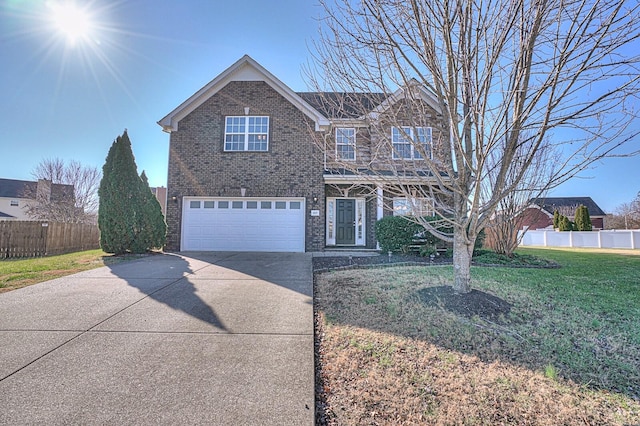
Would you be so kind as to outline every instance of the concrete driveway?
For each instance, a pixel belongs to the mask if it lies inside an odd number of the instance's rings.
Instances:
[[[310,254],[276,253],[183,253],[158,255],[85,272],[35,285],[0,295],[0,424],[113,424],[312,425],[314,421],[314,391],[312,285],[312,267]]]

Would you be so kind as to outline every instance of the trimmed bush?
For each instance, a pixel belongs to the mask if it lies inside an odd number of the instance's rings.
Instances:
[[[592,231],[592,225],[587,206],[581,205],[576,209],[575,216],[575,231]]]
[[[421,246],[419,253],[422,255],[428,255],[439,247],[443,248],[445,244],[442,240],[432,234],[421,225],[411,221],[405,217],[399,216],[385,216],[376,223],[376,235],[381,248],[385,252],[389,251],[407,253],[411,246]],[[423,217],[428,222],[440,221],[440,217]],[[479,244],[481,245],[484,238],[484,231],[481,231],[482,238],[479,237]],[[439,229],[446,231],[445,225],[441,225]]]
[[[423,230],[422,226],[407,219],[401,216],[386,216],[376,222],[375,230],[377,238],[381,248],[385,252],[400,252],[404,253],[408,252],[410,246],[413,242],[415,237]]]
[[[565,216],[561,214],[559,219],[558,226],[558,230],[561,231],[572,231],[573,229],[573,225],[571,221]]]

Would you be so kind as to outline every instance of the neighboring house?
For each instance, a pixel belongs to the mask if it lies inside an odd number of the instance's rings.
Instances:
[[[590,197],[548,197],[546,198],[535,198],[530,200],[530,205],[521,215],[518,220],[522,221],[522,229],[529,229],[533,230],[540,229],[553,229],[553,215],[556,210],[561,214],[573,221],[576,209],[582,204],[587,207],[592,224],[594,230],[604,229],[604,221],[606,214]]]
[[[369,102],[335,109],[330,108],[325,100],[345,94],[296,93],[251,58],[245,55],[157,123],[170,135],[166,220],[168,225],[167,250],[320,251],[329,247],[376,248],[375,222],[385,215],[402,214],[417,210],[423,215],[431,211],[429,200],[396,198],[379,176],[386,160],[420,164],[420,154],[407,144],[398,128],[383,125],[385,114],[391,109],[395,115],[403,108],[404,96],[401,90],[388,97],[382,95],[368,96]],[[435,104],[426,91],[419,90],[421,98],[434,114],[426,114],[433,124],[404,130],[419,133],[416,137],[424,141],[424,155],[432,155],[439,150],[431,141],[448,141],[447,129],[437,122]],[[430,179],[427,171],[403,174],[396,169],[387,171],[397,177],[396,182]],[[357,174],[338,165],[348,159],[360,170]],[[393,149],[379,149],[383,141],[393,140]]]
[[[158,201],[160,205],[163,216],[167,217],[166,216],[167,194],[167,188],[160,186],[162,187],[151,187],[151,190],[154,195]]]
[[[49,181],[41,179],[37,181],[29,181],[0,178],[0,220],[35,220],[27,215],[28,206],[33,206],[36,202],[36,198],[43,197],[50,200],[63,199],[67,197],[73,197],[74,191],[73,185],[53,184]]]

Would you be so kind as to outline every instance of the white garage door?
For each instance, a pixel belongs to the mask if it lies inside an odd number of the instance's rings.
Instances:
[[[304,198],[249,198],[237,199],[223,198],[185,197],[183,204],[182,250],[189,251],[260,251],[305,252],[305,213]]]

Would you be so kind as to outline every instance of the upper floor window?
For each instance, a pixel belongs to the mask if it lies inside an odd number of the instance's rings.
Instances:
[[[19,206],[19,204],[18,200],[11,200],[10,202],[10,206]]]
[[[225,122],[225,134],[224,151],[268,151],[269,117],[265,116],[227,116]]]
[[[392,127],[392,135],[393,159],[423,159],[423,153],[427,155],[431,159],[432,127]]]
[[[336,158],[340,160],[355,160],[355,144],[356,146],[355,129],[353,128],[336,128]]]

